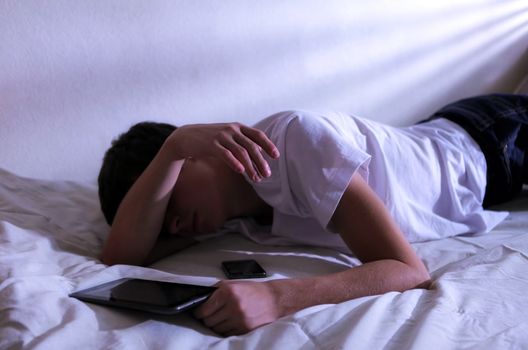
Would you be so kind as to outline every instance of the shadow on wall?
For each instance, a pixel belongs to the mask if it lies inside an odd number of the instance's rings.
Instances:
[[[524,71],[524,79],[521,80],[515,91],[516,93],[527,94],[528,94],[528,49],[527,49],[524,54],[523,59],[520,61],[519,66],[520,66],[518,71],[522,71],[522,68]],[[514,71],[512,75],[513,77],[518,78],[517,74],[518,73]]]
[[[522,54],[522,42],[528,35],[528,12],[517,3],[498,3],[486,5],[474,4],[454,9],[447,7],[423,11],[420,16],[384,17],[383,12],[370,21],[355,21],[343,22],[340,35],[331,35],[332,26],[321,28],[311,34],[312,43],[303,43],[304,54],[303,61],[306,78],[315,81],[312,86],[294,86],[295,81],[277,87],[278,91],[289,96],[290,100],[302,106],[302,101],[319,101],[328,107],[396,125],[406,125],[426,117],[437,108],[456,99],[471,95],[495,92],[512,92],[528,66],[528,57]],[[262,108],[276,103],[276,96],[268,95],[261,99]],[[372,25],[381,22],[388,26],[381,28]],[[411,27],[424,29],[413,34]],[[377,40],[384,45],[373,45]]]

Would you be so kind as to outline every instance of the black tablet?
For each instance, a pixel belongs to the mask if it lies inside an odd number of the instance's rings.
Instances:
[[[216,288],[214,287],[177,283],[165,282],[142,279],[126,278],[106,283],[70,294],[70,296],[83,301],[110,306],[140,310],[159,314],[170,315],[178,313],[198,305],[206,300]]]

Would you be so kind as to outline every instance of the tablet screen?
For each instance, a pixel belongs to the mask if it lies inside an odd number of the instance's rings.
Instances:
[[[164,314],[171,314],[179,312],[205,301],[208,297],[216,288],[212,287],[187,284],[138,279],[122,279],[106,283],[87,289],[73,293],[70,296],[81,300],[105,305],[129,308]]]
[[[126,301],[145,303],[154,305],[171,307],[186,303],[197,297],[210,294],[212,287],[207,287],[194,285],[154,281],[137,279],[131,279],[112,288],[110,295],[112,299]]]

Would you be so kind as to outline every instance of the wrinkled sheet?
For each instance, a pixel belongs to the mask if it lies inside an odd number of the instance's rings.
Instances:
[[[402,293],[395,292],[352,300],[335,305],[320,305],[306,309],[241,336],[225,338],[213,333],[187,313],[169,317],[104,307],[81,302],[67,296],[73,291],[121,277],[146,277],[160,280],[196,283],[210,285],[223,278],[220,266],[221,260],[254,257],[261,263],[273,278],[312,276],[343,270],[358,263],[355,258],[326,249],[298,246],[291,247],[258,245],[235,233],[210,239],[156,263],[149,268],[119,265],[107,268],[97,258],[108,230],[99,211],[95,186],[80,183],[45,181],[25,178],[0,170],[0,349],[82,349],[86,348],[109,349],[228,349],[425,349],[473,348],[478,349],[516,349],[528,346],[528,197],[523,197],[500,208],[512,211],[510,216],[491,233],[477,236],[464,236],[413,245],[430,269],[434,282],[431,290],[412,290]]]

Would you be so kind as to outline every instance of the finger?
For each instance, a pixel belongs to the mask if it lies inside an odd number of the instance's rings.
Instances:
[[[228,337],[230,336],[241,335],[247,333],[247,331],[243,331],[243,330],[237,328],[233,328],[233,329],[220,333],[221,334],[224,336]]]
[[[226,306],[224,305],[223,307],[216,312],[207,317],[203,318],[202,321],[207,327],[214,329],[219,325],[229,320],[230,316],[230,314],[228,310],[226,310]]]
[[[224,160],[232,170],[238,173],[243,173],[245,172],[245,168],[243,164],[234,156],[230,150],[225,147],[219,142],[215,142],[215,145],[218,149],[218,151]]]
[[[239,162],[243,165],[248,176],[254,181],[259,181],[261,178],[254,167],[247,150],[236,142],[233,138],[231,142],[221,142],[221,145],[228,149]]]
[[[198,307],[194,312],[194,316],[199,319],[204,319],[209,317],[223,308],[224,304],[220,290],[216,290],[207,300],[207,301]]]
[[[240,334],[240,333],[236,331],[236,327],[229,321],[227,320],[221,323],[220,323],[213,327],[211,327],[212,330],[219,334],[220,334],[228,336],[233,335]]]
[[[251,158],[252,162],[256,167],[258,172],[266,177],[268,177],[272,174],[268,162],[264,158],[262,154],[262,148],[253,141],[241,133],[240,135],[234,135],[234,140],[244,147],[248,152]]]
[[[240,129],[242,133],[248,137],[256,143],[269,155],[275,159],[280,157],[280,153],[275,145],[268,137],[263,131],[243,125]]]

